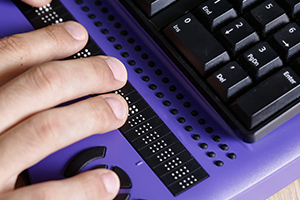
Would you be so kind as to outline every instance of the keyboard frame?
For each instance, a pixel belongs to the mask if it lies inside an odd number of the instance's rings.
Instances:
[[[245,127],[230,110],[225,104],[218,96],[209,85],[208,83],[204,81],[202,77],[182,54],[169,42],[143,12],[136,6],[132,0],[119,0],[122,4],[133,16],[139,23],[157,43],[160,47],[176,65],[181,71],[198,90],[231,128],[239,138],[248,143],[256,142],[274,130],[300,112],[300,99],[294,101],[284,108],[280,110],[266,120],[250,130]],[[253,7],[254,5],[250,6]]]

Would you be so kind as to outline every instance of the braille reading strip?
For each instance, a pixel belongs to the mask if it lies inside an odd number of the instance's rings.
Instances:
[[[120,131],[161,180],[174,196],[179,194],[205,179],[209,177],[205,170],[200,165],[191,155],[176,137],[133,87],[128,81],[125,87],[115,92],[122,95],[126,99],[129,106],[129,116],[127,121],[124,126],[119,129]],[[40,8],[33,8],[16,0],[14,2],[32,24],[35,29],[69,20],[75,20],[59,0],[53,0],[52,3]],[[104,54],[97,44],[90,38],[85,48],[80,52],[66,59],[72,59],[97,55]]]

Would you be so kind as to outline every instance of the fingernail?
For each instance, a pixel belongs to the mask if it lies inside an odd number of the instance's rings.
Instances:
[[[127,74],[126,69],[122,62],[115,58],[107,56],[100,56],[101,58],[105,60],[108,65],[113,73],[115,79],[120,81],[125,82],[127,78]]]
[[[119,177],[118,179],[117,175],[112,172],[109,172],[102,175],[102,180],[105,186],[107,193],[116,193],[116,192],[119,188]]]
[[[86,33],[84,29],[78,24],[75,22],[65,22],[64,24],[63,22],[63,27],[69,32],[74,39],[79,40],[84,40],[86,37]]]
[[[115,115],[118,119],[122,119],[125,118],[126,112],[126,108],[122,102],[118,99],[113,97],[107,97],[109,98],[105,98],[105,99],[110,106],[113,111]]]

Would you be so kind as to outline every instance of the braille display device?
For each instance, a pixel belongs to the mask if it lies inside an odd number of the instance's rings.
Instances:
[[[89,33],[89,41],[83,50],[65,59],[77,59],[98,55],[107,55],[116,57],[124,63],[128,72],[128,83],[122,88],[114,92],[124,97],[129,106],[129,118],[122,127],[109,133],[95,135],[80,141],[56,152],[22,173],[29,184],[62,179],[74,176],[85,171],[101,168],[111,169],[117,173],[121,182],[121,188],[116,200],[152,200],[265,199],[300,177],[300,122],[300,1],[294,0],[53,0],[51,4],[36,8],[27,5],[18,0],[1,0],[0,5],[0,37],[25,32],[70,20],[77,21],[85,26]]]

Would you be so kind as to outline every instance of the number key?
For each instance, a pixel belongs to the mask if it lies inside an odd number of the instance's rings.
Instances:
[[[259,41],[259,37],[252,27],[248,24],[244,18],[238,18],[223,28],[221,30],[218,34],[220,40],[219,41],[223,43],[224,47],[226,47],[233,57],[234,57],[240,52],[246,48]]]
[[[257,30],[259,30],[261,36],[264,38],[268,36],[278,30],[282,27],[289,22],[289,19],[282,8],[273,0],[268,0],[258,6],[250,11],[246,17],[251,25]]]
[[[289,62],[300,54],[300,30],[299,26],[295,23],[292,23],[280,30],[271,37],[268,41],[268,42],[274,49],[278,51],[280,55],[285,62]]]
[[[249,50],[240,56],[238,59],[243,68],[246,69],[252,78],[257,81],[266,75],[278,68],[282,66],[283,64],[279,56],[270,46],[267,42],[262,42]]]

